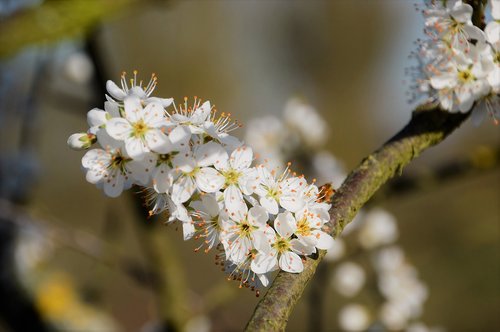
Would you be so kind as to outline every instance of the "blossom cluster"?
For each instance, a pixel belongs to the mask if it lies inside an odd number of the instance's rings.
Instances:
[[[102,189],[107,196],[116,197],[134,185],[142,187],[148,192],[148,201],[152,207],[150,213],[156,215],[168,210],[168,222],[181,222],[185,239],[201,239],[205,251],[217,248],[225,270],[242,285],[250,286],[268,285],[268,273],[278,269],[297,274],[303,270],[303,257],[316,253],[318,249],[329,249],[334,239],[325,232],[329,218],[330,203],[325,202],[318,187],[292,172],[286,167],[279,172],[264,165],[252,165],[254,160],[253,149],[229,133],[241,126],[226,113],[218,114],[210,102],[195,98],[190,106],[186,97],[183,104],[176,105],[172,98],[150,97],[157,83],[155,74],[145,87],[134,72],[134,77],[128,83],[123,73],[120,87],[111,81],[106,83],[107,93],[104,109],[92,109],[87,116],[89,131],[71,135],[67,143],[75,149],[88,149],[95,143],[101,146],[88,150],[81,160],[87,181]]]
[[[418,51],[414,54],[419,63],[414,73],[415,78],[414,99],[423,94],[428,96],[434,101],[438,101],[443,109],[452,112],[467,112],[473,109],[472,119],[475,124],[481,123],[487,113],[497,125],[500,117],[500,27],[500,0],[491,0],[491,15],[493,20],[486,25],[484,31],[472,23],[473,8],[460,0],[427,0],[422,11],[425,22],[425,32],[427,39],[418,41]]]

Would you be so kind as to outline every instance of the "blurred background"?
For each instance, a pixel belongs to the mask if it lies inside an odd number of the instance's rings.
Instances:
[[[238,289],[238,283],[227,280],[214,261],[214,253],[195,253],[196,241],[182,242],[182,232],[163,225],[161,218],[147,219],[147,210],[141,207],[141,195],[131,193],[112,200],[86,181],[80,167],[82,152],[71,151],[65,143],[70,134],[87,130],[86,113],[94,107],[103,108],[106,79],[119,80],[122,70],[131,74],[135,68],[146,82],[154,71],[160,80],[154,95],[176,98],[199,96],[246,125],[234,134],[241,138],[254,136],[267,127],[252,120],[275,118],[285,136],[298,132],[286,115],[294,101],[318,114],[326,129],[320,143],[306,149],[307,136],[293,140],[299,152],[285,151],[282,156],[312,177],[320,179],[321,167],[307,167],[315,163],[332,171],[322,179],[339,185],[342,177],[407,123],[414,105],[408,104],[405,72],[415,40],[422,37],[422,21],[411,0],[362,1],[238,1],[110,0],[106,1],[0,0],[0,331],[242,331],[259,299],[252,291]],[[499,128],[487,120],[478,128],[467,122],[441,145],[427,151],[377,194],[325,261],[291,316],[287,331],[402,330],[494,331],[500,329],[499,237],[500,207]],[[410,295],[411,315],[387,307],[394,282],[404,291],[415,286],[418,295]],[[386,261],[401,263],[403,267],[380,268]],[[405,282],[388,272],[404,270]],[[373,234],[385,234],[386,239],[373,243]],[[386,221],[373,222],[375,215]],[[326,159],[315,158],[320,151]]]

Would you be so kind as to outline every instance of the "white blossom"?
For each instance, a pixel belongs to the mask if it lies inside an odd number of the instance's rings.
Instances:
[[[337,291],[344,296],[349,297],[355,296],[360,290],[363,286],[366,278],[365,273],[363,269],[360,265],[353,262],[345,262],[336,267],[334,276],[332,280],[332,284]]]
[[[358,239],[363,248],[371,249],[381,245],[393,243],[397,239],[398,235],[397,223],[395,218],[387,211],[380,209],[374,209],[365,214],[364,219],[364,223],[359,232]]]
[[[172,104],[173,100],[172,98],[164,98],[150,97],[157,84],[157,78],[155,74],[152,74],[151,78],[148,84],[144,87],[142,80],[138,81],[137,78],[137,71],[133,70],[134,77],[127,82],[126,74],[124,71],[121,76],[121,88],[116,85],[113,81],[109,80],[106,83],[106,88],[111,97],[107,95],[106,96],[109,102],[123,102],[127,97],[134,96],[139,98],[146,105],[152,102],[158,103],[164,107],[167,107]]]
[[[288,101],[285,107],[284,114],[285,121],[291,128],[295,129],[307,145],[314,147],[323,144],[328,137],[328,128],[326,122],[320,116],[316,110],[311,106],[296,98],[293,98]]]
[[[367,309],[363,306],[359,304],[350,304],[340,309],[338,316],[339,325],[343,330],[348,331],[360,331],[365,330],[369,327],[370,323],[370,316]]]

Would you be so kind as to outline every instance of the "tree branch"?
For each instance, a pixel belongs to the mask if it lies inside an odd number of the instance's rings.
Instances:
[[[345,226],[350,223],[358,211],[383,184],[393,176],[401,173],[404,167],[426,149],[439,143],[464,122],[470,114],[454,114],[443,111],[435,106],[424,106],[414,112],[411,121],[397,134],[379,149],[364,159],[358,167],[353,170],[333,197],[332,206],[330,211],[332,230],[332,235],[336,236],[340,235]],[[246,328],[247,331],[281,331],[285,329],[288,318],[294,306],[302,294],[308,282],[314,274],[319,263],[323,258],[326,252],[321,252],[316,260],[308,259],[304,265],[304,271],[298,275],[284,272],[279,273],[269,290],[257,306],[253,315]]]
[[[330,213],[330,221],[332,228],[331,234],[336,237],[341,234],[346,225],[350,223],[359,210],[388,179],[401,173],[404,167],[426,149],[439,143],[462,124],[471,113],[449,113],[434,105],[423,105],[415,110],[410,121],[406,126],[379,149],[364,159],[358,167],[351,172],[333,197]],[[280,271],[266,294],[258,304],[246,327],[246,331],[284,331],[290,314],[303,292],[307,284],[314,274],[318,265],[325,255],[325,251],[321,251],[317,259],[306,259],[303,273],[295,274]],[[481,28],[485,27],[484,16],[484,9],[488,0],[463,0],[473,7],[472,23]]]

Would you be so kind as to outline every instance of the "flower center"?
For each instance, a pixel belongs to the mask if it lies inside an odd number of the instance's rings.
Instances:
[[[225,178],[225,185],[227,186],[237,184],[239,179],[242,174],[242,173],[237,171],[233,169],[231,169],[226,172],[222,173]]]
[[[304,236],[310,236],[311,234],[311,228],[305,217],[297,222],[297,227],[296,234],[298,234]]]
[[[128,159],[124,158],[121,154],[117,153],[111,157],[111,161],[108,167],[109,168],[115,170],[119,170],[123,173],[125,173],[125,164],[127,163]]]
[[[176,152],[171,152],[173,153],[165,154],[160,154],[157,159],[156,164],[157,167],[161,165],[162,164],[166,164],[170,166],[172,165],[172,161],[173,157],[178,153]]]
[[[465,70],[462,70],[458,71],[458,78],[460,82],[465,83],[476,80],[474,76],[469,69]]]
[[[274,243],[273,243],[272,247],[277,250],[280,254],[289,250],[290,246],[288,239],[280,238]]]
[[[149,128],[146,124],[141,118],[139,121],[135,122],[132,126],[132,136],[136,138],[141,138],[145,135]]]
[[[255,227],[254,227],[247,222],[249,221],[243,221],[238,225],[239,229],[239,233],[240,237],[245,237],[249,238],[251,234]]]
[[[275,187],[269,187],[267,191],[267,195],[268,197],[273,199],[277,201],[278,201],[281,193],[278,187],[277,186]]]
[[[199,172],[200,168],[201,167],[195,167],[193,170],[185,174],[190,177],[195,177],[198,172]]]

